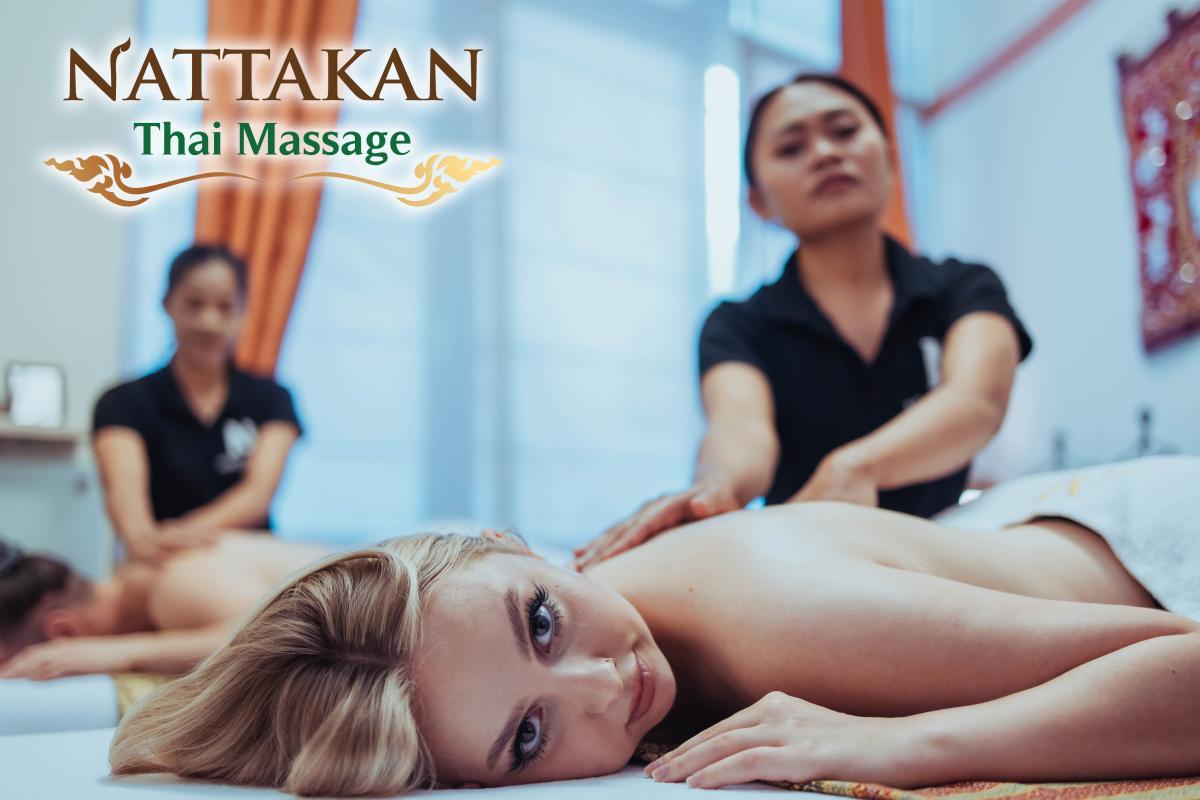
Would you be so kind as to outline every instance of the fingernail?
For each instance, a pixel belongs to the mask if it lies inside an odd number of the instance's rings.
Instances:
[[[686,783],[689,787],[694,788],[698,787],[702,782],[697,773],[687,777]]]
[[[663,760],[662,757],[659,757],[649,764],[644,768],[644,772],[647,776],[651,774],[662,764]]]
[[[656,781],[663,781],[667,776],[670,770],[669,765],[662,765],[652,772],[651,777]]]

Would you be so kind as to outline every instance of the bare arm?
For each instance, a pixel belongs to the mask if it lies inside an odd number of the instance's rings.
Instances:
[[[762,619],[739,652],[737,684],[763,698],[699,734],[647,768],[656,779],[710,787],[758,779],[797,782],[833,778],[908,787],[938,785],[965,780],[1069,781],[1189,775],[1200,771],[1200,692],[1200,624],[1164,611],[1125,606],[1040,599],[985,589],[925,574],[847,560],[839,569],[807,576],[802,587],[780,598],[784,607],[802,599],[803,614],[789,608]]]
[[[149,468],[145,445],[140,434],[130,428],[115,426],[100,428],[94,436],[93,447],[105,496],[106,507],[116,533],[128,547],[134,548],[138,541],[155,535],[156,527],[149,496]]]
[[[732,361],[718,364],[705,372],[701,382],[701,395],[708,422],[698,453],[692,486],[685,490],[667,494],[649,501],[627,518],[618,522],[589,544],[576,550],[575,568],[582,570],[635,547],[665,531],[686,523],[736,510],[768,490],[777,464],[779,447],[774,421],[773,398],[768,380],[758,368],[742,362]]]
[[[84,636],[59,638],[24,648],[0,667],[0,678],[43,680],[75,675],[131,671],[174,673],[186,672],[222,645],[231,631],[231,622],[183,630],[158,631],[110,636]]]
[[[976,778],[1039,781],[1070,779],[1094,780],[1191,775],[1200,772],[1200,633],[1200,627],[1190,632],[1159,636],[1134,643],[1081,665],[1045,683],[1013,695],[977,705],[931,712],[911,718],[925,731],[931,746],[924,779],[932,784]]]
[[[940,384],[907,409],[871,433],[835,450],[823,461],[813,478],[793,499],[798,500],[840,499],[858,501],[837,487],[869,483],[873,499],[875,490],[897,488],[943,477],[964,466],[996,434],[1004,418],[1019,357],[1019,342],[1010,322],[998,313],[980,311],[965,315],[950,328],[944,342]]]
[[[769,489],[779,457],[779,444],[775,426],[773,398],[768,380],[758,368],[742,362],[724,362],[706,371],[701,382],[701,396],[708,423],[697,457],[694,483],[712,482],[727,487],[733,494],[739,508]]]
[[[1054,780],[1165,776],[1200,771],[1200,691],[1200,623],[1160,610],[1034,598],[976,587],[928,575],[872,565],[846,576],[847,589],[857,600],[815,625],[838,664],[808,678],[831,700],[858,707],[852,713],[868,715],[908,715],[903,722],[921,744],[910,785],[929,785],[969,779]]]
[[[267,516],[271,502],[280,482],[290,449],[298,437],[298,432],[293,424],[275,421],[264,424],[259,431],[254,449],[248,460],[243,478],[235,485],[210,502],[184,515],[178,522],[191,527],[213,529],[251,528],[261,525]]]

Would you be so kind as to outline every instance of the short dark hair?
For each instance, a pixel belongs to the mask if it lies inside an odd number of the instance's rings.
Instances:
[[[0,563],[4,564],[0,572],[0,637],[14,634],[25,626],[32,612],[48,597],[55,594],[72,595],[79,582],[73,570],[64,562],[47,556],[25,553],[11,544],[0,540]]]
[[[762,115],[770,102],[780,91],[789,86],[804,83],[820,83],[837,89],[853,97],[863,105],[886,139],[889,134],[884,118],[877,104],[860,88],[846,79],[832,73],[801,73],[788,82],[775,87],[760,97],[753,106],[749,118],[743,156],[743,165],[748,184],[753,187],[757,184],[752,162],[753,145],[757,137]]]
[[[228,265],[234,275],[240,295],[245,296],[247,289],[247,266],[244,260],[236,255],[224,245],[196,244],[181,251],[171,262],[168,273],[166,294],[168,298],[192,269],[213,260],[220,261]]]

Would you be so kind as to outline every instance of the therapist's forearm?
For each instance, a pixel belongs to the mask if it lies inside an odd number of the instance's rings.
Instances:
[[[189,512],[181,517],[180,521],[186,524],[218,529],[258,527],[262,525],[267,518],[273,491],[243,480],[220,495],[214,500]]]
[[[713,420],[709,425],[702,440],[697,457],[694,475],[694,485],[706,482],[722,485],[732,492],[739,505],[743,505],[766,493],[770,486],[778,458],[778,446],[772,432]]]
[[[872,433],[839,448],[839,455],[859,464],[871,476],[879,489],[892,489],[943,477],[963,467],[993,438],[1003,420],[1006,405],[964,388],[943,384]]]

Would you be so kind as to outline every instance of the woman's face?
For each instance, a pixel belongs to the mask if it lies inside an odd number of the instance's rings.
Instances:
[[[751,155],[756,181],[750,195],[751,206],[764,218],[777,221],[800,237],[819,235],[844,226],[880,219],[886,208],[893,181],[888,141],[859,100],[833,87],[815,81],[785,86],[768,104],[762,115]]]
[[[676,684],[669,666],[641,616],[621,595],[588,577],[558,568],[529,556],[494,552],[444,578],[432,593],[423,614],[424,643],[415,664],[421,731],[432,752],[440,781],[491,786],[592,776],[613,772],[625,766],[642,737],[665,717],[674,702]]]
[[[213,260],[190,268],[166,297],[164,306],[173,323],[178,349],[190,362],[213,366],[223,365],[235,345],[243,320],[243,299],[233,269],[223,261]]]

